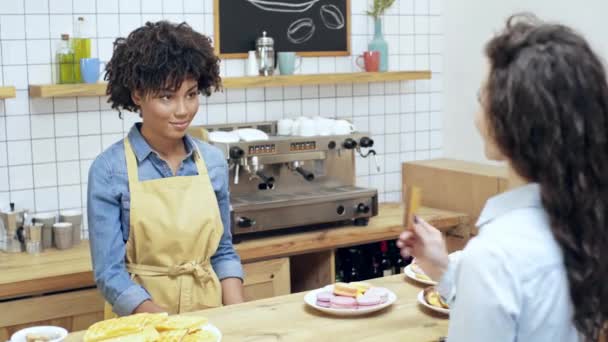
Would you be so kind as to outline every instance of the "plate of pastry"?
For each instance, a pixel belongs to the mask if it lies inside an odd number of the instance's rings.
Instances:
[[[207,318],[199,316],[169,316],[165,313],[154,314],[146,313],[134,315],[106,320],[93,324],[86,332],[84,338],[84,342],[113,341],[128,342],[143,341],[166,342],[172,341],[193,342],[216,342],[221,341],[222,335],[218,328],[208,322]]]
[[[16,332],[11,336],[10,342],[57,342],[62,341],[68,334],[67,330],[61,327],[53,326],[36,326],[23,329]]]
[[[390,290],[382,287],[377,287],[364,282],[353,282],[349,283],[337,283],[318,289],[309,292],[305,295],[304,300],[306,304],[320,311],[337,316],[358,316],[381,310],[393,304],[397,299],[396,294]]]
[[[425,273],[417,262],[415,257],[410,264],[404,267],[404,274],[409,278],[422,284],[434,286],[438,284],[438,282],[434,281]],[[459,254],[463,251],[456,251],[448,255],[450,262],[456,259],[458,254]]]
[[[428,285],[437,285],[437,282],[433,281],[428,275],[426,275],[419,265],[413,261],[404,268],[404,274],[409,278],[415,281]]]
[[[419,292],[417,299],[419,303],[428,308],[434,311],[445,314],[449,314],[450,310],[448,305],[442,297],[437,290],[435,286],[430,286]]]

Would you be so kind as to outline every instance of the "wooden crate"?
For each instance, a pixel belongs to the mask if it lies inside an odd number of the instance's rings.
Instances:
[[[404,187],[412,185],[422,188],[422,206],[466,213],[470,218],[472,234],[477,234],[474,225],[487,199],[504,191],[508,188],[507,167],[482,164],[457,160],[445,159],[430,160],[402,163],[402,179]]]

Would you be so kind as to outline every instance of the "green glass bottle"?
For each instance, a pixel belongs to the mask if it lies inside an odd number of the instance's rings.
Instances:
[[[87,34],[86,23],[84,17],[78,17],[76,24],[75,32],[75,36],[72,40],[72,45],[75,57],[75,73],[77,82],[83,82],[81,75],[80,68],[80,59],[85,58],[91,58],[91,39],[87,38]]]
[[[61,45],[57,53],[57,66],[58,84],[68,84],[77,82],[75,72],[75,55],[73,51],[70,46],[70,39],[68,34],[61,34]]]

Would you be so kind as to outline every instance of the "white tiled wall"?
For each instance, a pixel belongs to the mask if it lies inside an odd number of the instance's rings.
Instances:
[[[72,33],[73,21],[83,15],[91,25],[93,55],[107,61],[111,55],[113,40],[150,20],[186,21],[197,30],[213,36],[213,0],[1,0],[0,5],[0,82],[18,87],[16,99],[0,100],[0,206],[4,207],[11,201],[35,211],[56,211],[60,209],[86,208],[86,188],[88,168],[95,156],[112,143],[122,138],[138,117],[127,112],[123,121],[111,110],[103,97],[90,97],[51,99],[29,99],[27,88],[30,83],[50,83],[55,81],[55,54],[61,33]],[[390,70],[433,70],[433,77],[431,81],[397,82],[328,86],[311,86],[261,89],[230,89],[202,101],[196,124],[213,124],[230,122],[271,120],[302,115],[349,118],[361,130],[370,132],[376,143],[380,172],[369,159],[357,159],[357,184],[378,187],[381,201],[399,200],[401,183],[400,165],[403,161],[436,157],[442,154],[442,125],[441,80],[443,37],[442,33],[441,0],[398,0],[384,17],[384,33],[390,47]],[[369,5],[368,0],[352,0],[352,48],[354,57],[365,50],[373,34],[373,21],[364,13]],[[300,73],[350,72],[356,70],[353,57],[305,58]],[[223,76],[239,76],[244,74],[244,60],[225,60],[221,68]]]

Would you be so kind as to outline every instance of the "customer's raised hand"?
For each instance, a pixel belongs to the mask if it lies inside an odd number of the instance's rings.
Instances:
[[[400,235],[397,242],[397,246],[401,249],[401,255],[405,257],[412,256],[416,258],[416,262],[431,279],[438,281],[441,277],[447,268],[449,260],[445,241],[441,232],[437,229],[416,216],[411,230],[407,230]]]

